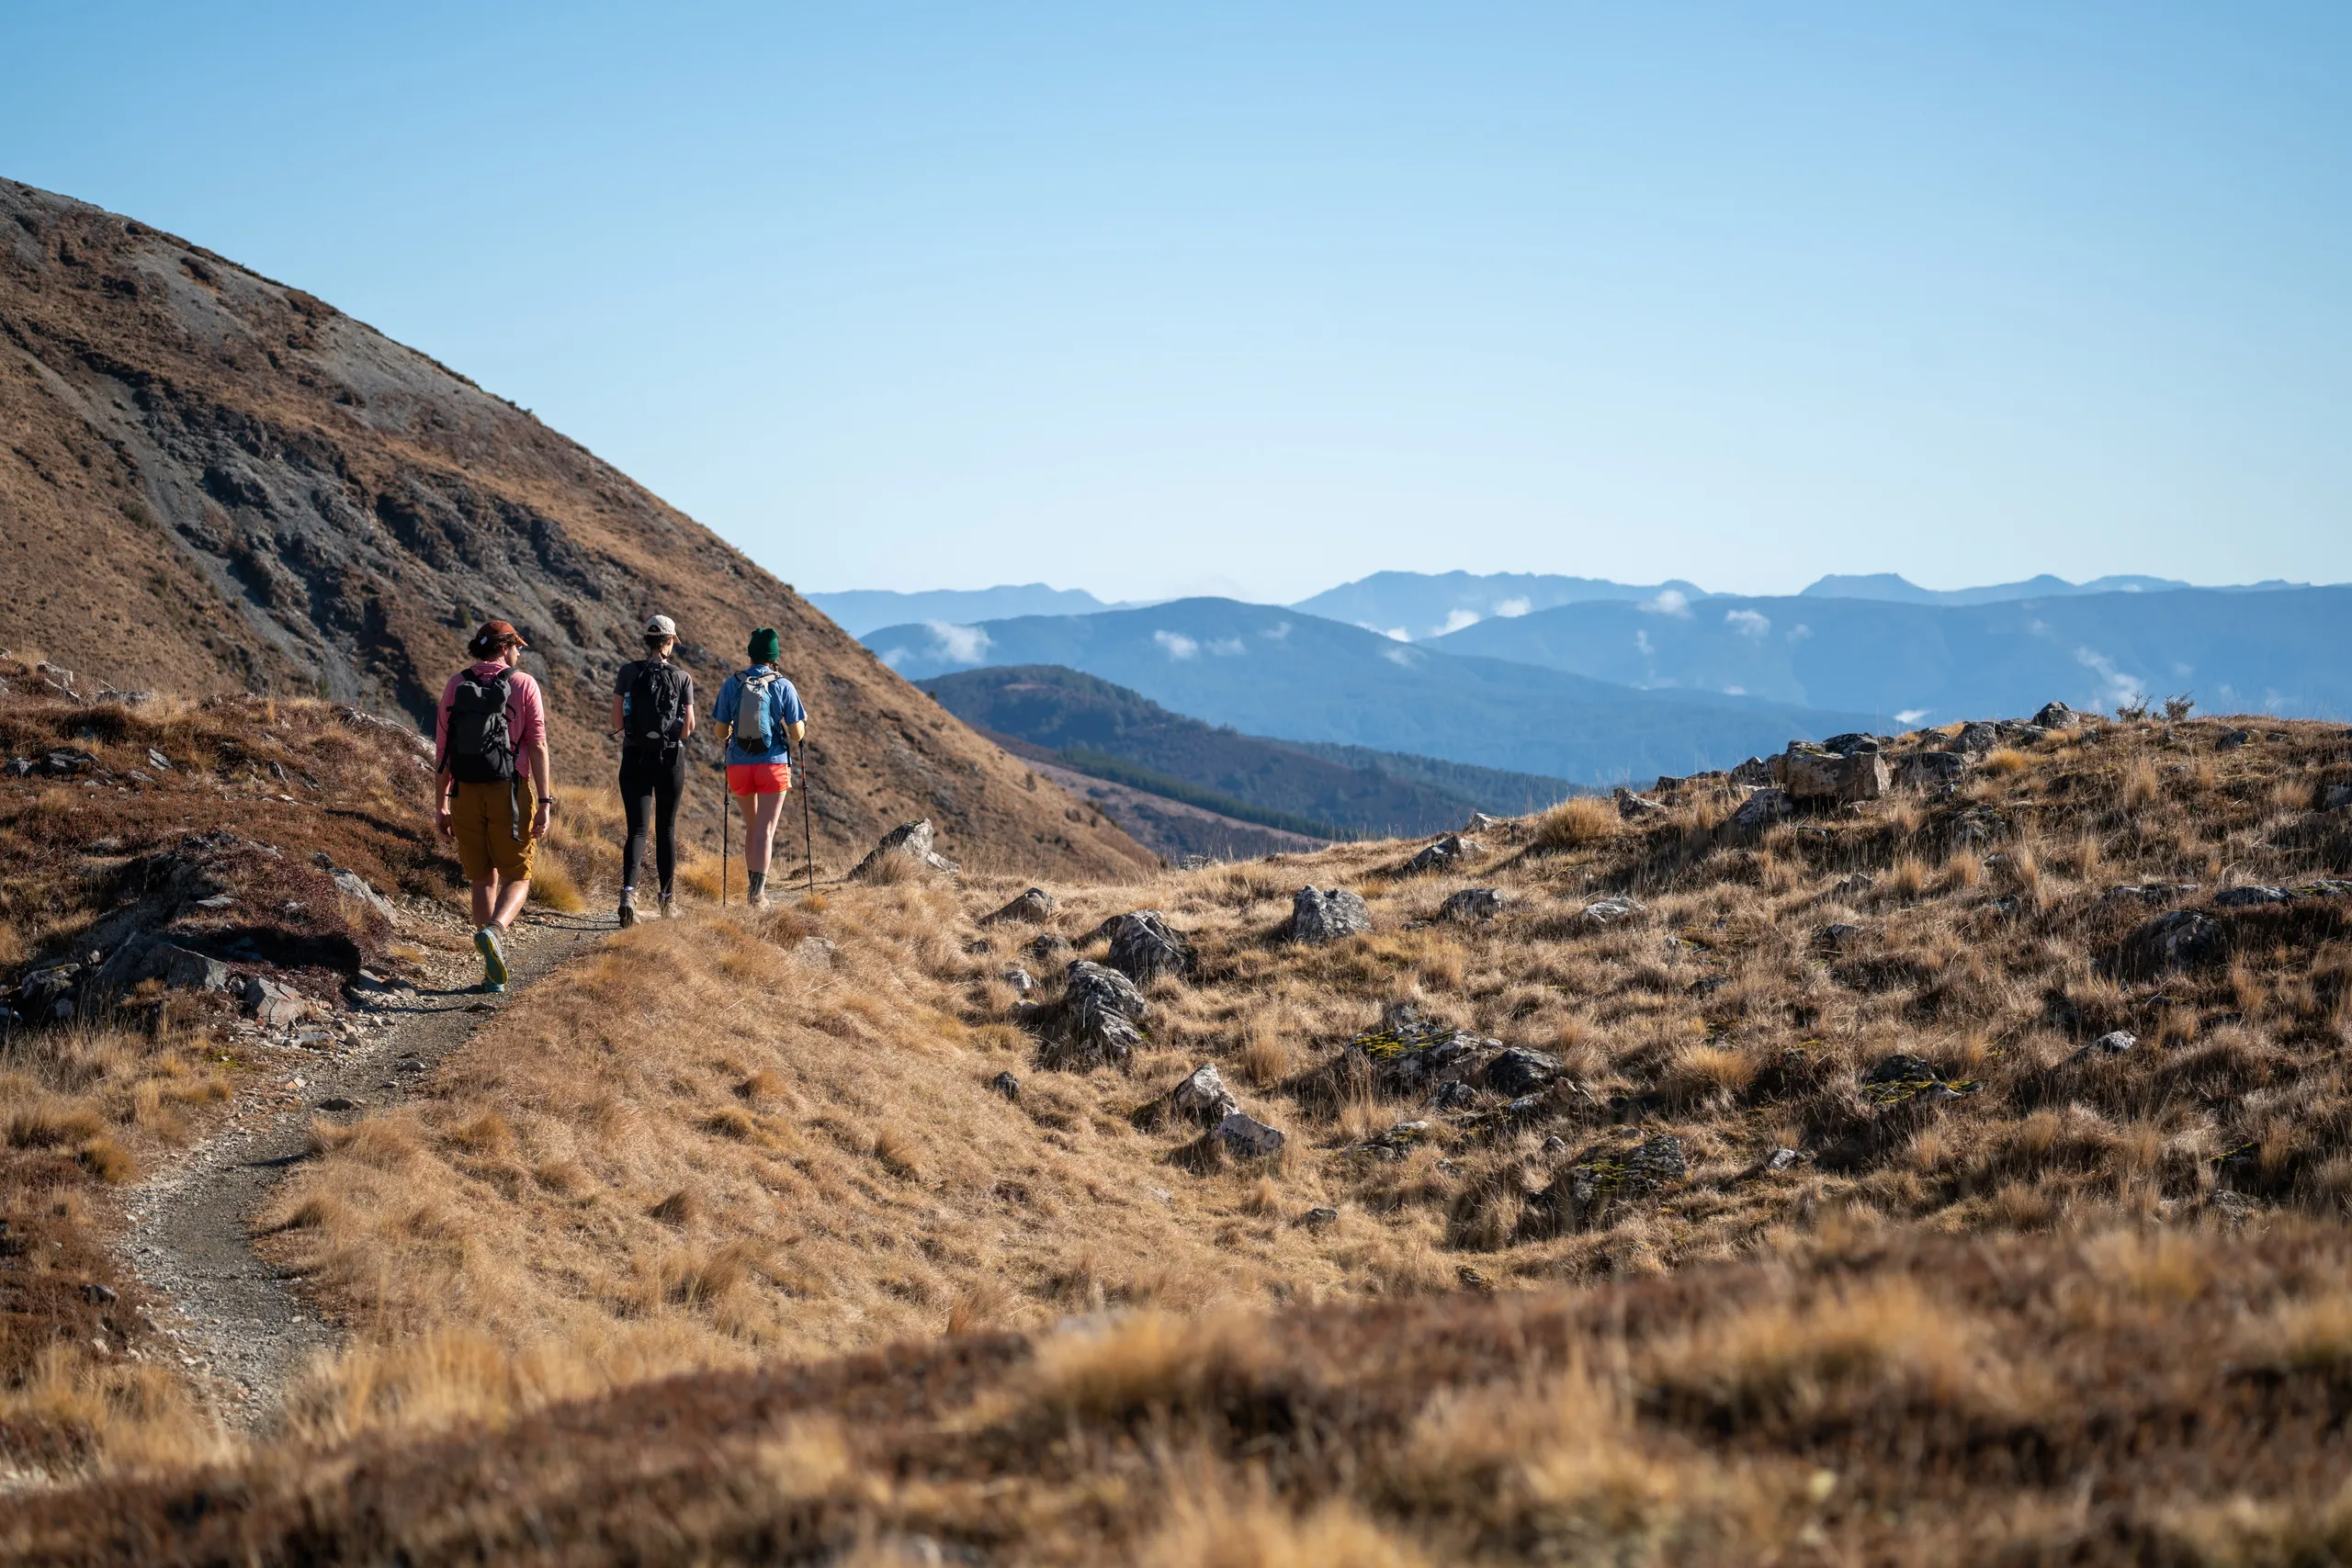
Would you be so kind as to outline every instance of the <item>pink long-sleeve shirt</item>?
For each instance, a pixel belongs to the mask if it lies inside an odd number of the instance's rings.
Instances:
[[[534,678],[517,667],[508,677],[507,721],[510,739],[514,746],[518,773],[527,769],[526,760],[534,747],[545,742],[545,725],[542,696]],[[435,757],[446,765],[447,728],[458,684],[468,674],[486,679],[495,676],[504,666],[498,660],[480,661],[447,681],[436,711]]]

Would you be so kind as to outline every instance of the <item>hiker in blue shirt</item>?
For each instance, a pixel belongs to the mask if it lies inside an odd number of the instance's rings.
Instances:
[[[796,688],[775,668],[781,643],[775,629],[763,627],[752,633],[747,649],[752,667],[729,676],[719,688],[711,716],[727,745],[725,756],[728,790],[742,802],[745,825],[744,854],[750,898],[754,907],[767,907],[764,885],[775,831],[792,780],[789,745],[805,738],[807,716]]]

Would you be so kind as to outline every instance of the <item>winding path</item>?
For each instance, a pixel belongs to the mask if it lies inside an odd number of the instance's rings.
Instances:
[[[128,1261],[157,1299],[156,1324],[191,1372],[212,1385],[224,1423],[243,1429],[263,1425],[276,1411],[284,1384],[313,1351],[332,1346],[337,1336],[254,1248],[253,1219],[284,1170],[306,1156],[311,1122],[324,1100],[350,1100],[343,1115],[364,1115],[399,1103],[425,1069],[463,1044],[514,994],[582,953],[615,928],[609,917],[556,915],[533,911],[507,939],[511,988],[502,998],[463,990],[392,992],[369,1010],[394,1015],[398,1021],[307,1066],[301,1100],[291,1108],[243,1114],[136,1190],[129,1201]]]

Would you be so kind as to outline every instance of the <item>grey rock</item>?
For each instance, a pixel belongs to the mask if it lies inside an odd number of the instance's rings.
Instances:
[[[1226,1086],[1215,1065],[1204,1064],[1169,1091],[1165,1106],[1172,1115],[1204,1127],[1216,1127],[1226,1117],[1238,1110],[1238,1101]]]
[[[246,976],[243,982],[242,999],[247,1011],[266,1025],[275,1027],[292,1025],[307,1019],[316,1010],[316,1006],[311,999],[279,982],[258,976]]]
[[[1456,1079],[1441,1082],[1430,1101],[1432,1108],[1441,1111],[1454,1111],[1467,1110],[1476,1105],[1477,1093],[1468,1083]]]
[[[397,915],[393,906],[377,890],[356,873],[347,870],[338,869],[330,873],[330,878],[339,892],[356,900],[381,916],[389,922],[397,922]]]
[[[2046,730],[2063,730],[2075,728],[2081,722],[2081,715],[2062,701],[2053,701],[2046,705],[2034,715],[2031,722],[2037,727]]]
[[[1670,814],[1667,806],[1636,794],[1621,784],[1613,791],[1613,800],[1622,818],[1630,821],[1644,821],[1663,818]]]
[[[92,1281],[82,1285],[81,1292],[85,1301],[93,1304],[104,1306],[117,1303],[119,1292],[101,1282]]]
[[[960,866],[936,853],[933,848],[935,830],[929,818],[899,826],[887,833],[850,874],[853,879],[863,880],[876,875],[892,857],[899,857],[923,870],[951,876],[959,874]]]
[[[2223,960],[2227,953],[2227,933],[2222,926],[2207,915],[2192,910],[2174,910],[2138,928],[2126,939],[2121,951],[2124,968],[2142,976],[2207,966]]]
[[[1009,1100],[1017,1102],[1020,1097],[1021,1088],[1019,1079],[1010,1071],[1001,1071],[990,1080],[989,1089]]]
[[[2090,1048],[2105,1055],[2119,1055],[2132,1050],[2138,1043],[2135,1036],[2125,1031],[2115,1031],[2098,1038]]]
[[[194,907],[209,910],[220,910],[235,906],[239,901],[235,895],[221,893],[196,900]]]
[[[1997,726],[1981,721],[1974,721],[1964,725],[1957,735],[1948,743],[1951,750],[1973,757],[1979,757],[1997,748],[2002,739]]]
[[[1566,1226],[1582,1225],[1611,1202],[1643,1197],[1686,1178],[1688,1168],[1681,1142],[1674,1135],[1657,1135],[1629,1149],[1595,1151],[1568,1167],[1552,1184],[1531,1201],[1531,1208]]]
[[[1336,1224],[1340,1217],[1338,1209],[1328,1207],[1316,1207],[1308,1210],[1301,1217],[1300,1223],[1309,1228],[1318,1228]]]
[[[74,776],[94,771],[96,766],[96,757],[86,751],[72,749],[57,749],[47,751],[41,761],[41,771],[51,776]]]
[[[1969,757],[1958,751],[1932,750],[1905,752],[1896,758],[1894,766],[1894,781],[1902,787],[1927,790],[1941,789],[1957,784],[1970,766]]]
[[[2327,785],[2322,793],[2319,809],[2328,811],[2341,810],[2352,806],[2352,783],[2337,783]]]
[[[1545,1156],[1555,1158],[1566,1153],[1568,1146],[1565,1140],[1556,1134],[1547,1135],[1541,1146],[1540,1153]]]
[[[982,919],[978,923],[984,927],[1014,923],[1042,925],[1050,918],[1056,908],[1056,899],[1044,889],[1033,886]]]
[[[151,748],[146,750],[146,758],[151,766],[161,772],[173,772],[173,765],[164,753],[156,749]]]
[[[1424,848],[1409,860],[1405,868],[1406,874],[1424,874],[1453,870],[1480,848],[1476,840],[1466,839],[1458,833],[1448,833]]]
[[[1759,1169],[1769,1173],[1780,1173],[1792,1168],[1801,1161],[1803,1156],[1800,1151],[1786,1147],[1777,1147],[1760,1163]]]
[[[1035,987],[1035,982],[1024,968],[1015,965],[1007,967],[1001,971],[1000,977],[1018,994],[1025,996]]]
[[[2242,728],[2226,728],[2216,739],[2216,747],[2220,750],[2233,750],[2250,743],[2255,738],[2251,731]]]
[[[1531,1094],[1546,1087],[1559,1077],[1565,1066],[1558,1057],[1537,1050],[1514,1046],[1504,1050],[1485,1067],[1484,1079],[1487,1088],[1510,1099]]]
[[[2243,886],[2226,890],[2215,896],[2212,902],[2215,907],[2229,908],[2247,908],[2289,902],[2294,896],[2286,889],[2276,886]]]
[[[1111,942],[1105,963],[1138,984],[1148,984],[1163,975],[1190,976],[1194,959],[1186,937],[1170,926],[1161,911],[1146,909],[1114,917],[1102,929]]]
[[[1836,951],[1846,951],[1862,935],[1862,928],[1848,922],[1836,922],[1823,928],[1820,936],[1824,944]]]
[[[1878,752],[1883,749],[1881,738],[1867,733],[1850,732],[1829,737],[1821,743],[1824,749],[1843,757],[1851,757],[1859,754]]]
[[[1073,949],[1067,939],[1055,932],[1048,931],[1040,934],[1028,944],[1027,951],[1033,958],[1046,964],[1063,962]]]
[[[1294,897],[1294,910],[1285,932],[1290,941],[1311,944],[1328,943],[1372,931],[1372,919],[1363,897],[1351,891],[1335,888],[1325,892],[1311,886],[1300,889]]]
[[[1792,808],[1790,797],[1785,790],[1773,787],[1756,789],[1724,823],[1725,828],[1734,833],[1751,836],[1758,834],[1789,816]]]
[[[812,968],[830,968],[834,963],[838,954],[837,945],[831,939],[811,935],[803,938],[793,949],[793,956],[797,962]]]
[[[1464,831],[1472,833],[1491,831],[1505,826],[1505,820],[1480,811],[1474,810]]]
[[[1772,785],[1775,781],[1772,764],[1769,760],[1751,756],[1729,771],[1729,780],[1736,785],[1760,787]]]
[[[358,1109],[360,1103],[347,1097],[339,1095],[324,1098],[317,1102],[316,1109],[330,1113],[344,1113]]]
[[[1148,1012],[1148,1004],[1132,980],[1117,970],[1080,959],[1068,966],[1062,998],[1042,1019],[1046,1039],[1039,1057],[1041,1065],[1054,1070],[1083,1071],[1108,1065],[1124,1066],[1143,1042],[1137,1024]]]
[[[2154,905],[2167,904],[2198,892],[2199,885],[2195,883],[2153,883],[2145,885],[2117,885],[2107,889],[2101,896],[2102,900],[2132,900]]]
[[[1595,926],[1608,926],[1625,922],[1645,912],[1646,907],[1630,897],[1616,897],[1597,900],[1584,907],[1579,916],[1583,920]]]
[[[1857,872],[1841,878],[1833,886],[1833,891],[1841,897],[1857,897],[1871,892],[1876,881],[1871,874]]]
[[[1440,919],[1460,923],[1490,921],[1498,915],[1508,900],[1508,896],[1499,889],[1488,886],[1461,890],[1448,897],[1440,906],[1437,916]]]
[[[1884,757],[1872,743],[1871,749],[1841,755],[1835,751],[1792,749],[1782,757],[1781,784],[1792,799],[1846,803],[1879,799],[1891,788],[1892,773]]]
[[[98,991],[111,995],[152,979],[160,979],[170,989],[227,990],[232,980],[225,963],[150,934],[130,939],[120,945],[96,971],[94,983]]]
[[[1233,1157],[1245,1159],[1268,1157],[1279,1154],[1287,1140],[1282,1132],[1236,1110],[1224,1116],[1211,1134]]]

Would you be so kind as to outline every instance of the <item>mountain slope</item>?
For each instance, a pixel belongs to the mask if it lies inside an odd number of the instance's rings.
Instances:
[[[1154,785],[1116,764],[1125,763],[1250,807],[1308,819],[1306,823],[1270,819],[1270,825],[1333,837],[1332,829],[1358,835],[1408,836],[1457,829],[1473,810],[1505,811],[1531,786],[1549,786],[1543,806],[1571,793],[1566,783],[1507,773],[1483,780],[1486,789],[1448,789],[1392,773],[1380,765],[1386,753],[1366,751],[1344,761],[1215,726],[1164,708],[1125,687],[1066,668],[1020,665],[949,674],[921,682],[947,709],[976,728],[1052,750],[1064,765],[1147,789]],[[1179,795],[1210,809],[1231,811],[1223,802]]]
[[[1800,591],[1799,597],[1861,599],[1927,604],[1957,605],[1993,604],[2018,600],[2124,592],[2157,592],[2191,589],[2197,585],[2177,580],[2127,574],[2104,576],[2077,584],[2047,573],[2019,581],[1949,590],[1921,588],[1894,572],[1856,575],[1827,574]],[[2266,592],[2312,586],[2268,579],[2262,582],[2225,587],[2221,592]]]
[[[1679,580],[1645,587],[1581,577],[1521,573],[1473,574],[1460,570],[1441,574],[1384,570],[1296,602],[1292,608],[1410,639],[1432,637],[1488,617],[1509,618],[1564,604],[1610,600],[1648,601],[1669,592],[1690,600],[1707,596],[1697,585]]]
[[[1058,792],[1024,790],[1021,771],[905,685],[808,603],[709,532],[528,414],[315,299],[144,225],[10,181],[0,186],[0,645],[77,670],[85,685],[322,694],[424,722],[471,625],[494,615],[525,627],[549,697],[558,773],[572,784],[605,782],[616,757],[602,732],[614,670],[635,652],[642,616],[658,609],[680,622],[684,660],[707,694],[736,661],[751,626],[774,624],[812,710],[812,800],[822,859],[839,860],[908,817],[933,817],[953,855],[1044,873],[1121,875],[1149,860],[1116,829],[1086,826]],[[696,786],[695,808],[716,817],[716,790]]]
[[[1626,684],[1718,691],[1734,688],[1776,700],[1942,721],[2029,712],[2054,697],[2087,708],[2108,708],[2134,694],[2194,693],[2207,710],[2332,716],[2352,708],[2352,588],[2310,588],[2261,592],[2186,589],[1952,606],[1827,598],[1715,597],[1669,615],[1625,604],[1585,604],[1472,626],[1435,642],[1438,650],[1517,660]]]
[[[1221,599],[1193,599],[1138,610],[989,622],[946,635],[919,625],[870,632],[865,640],[901,672],[922,679],[977,665],[1058,664],[1119,682],[1170,708],[1256,735],[1367,746],[1589,783],[1612,783],[1723,766],[1777,749],[1792,739],[1866,728],[1871,716],[1689,693],[1647,693],[1524,664],[1450,656],[1329,620]]]

